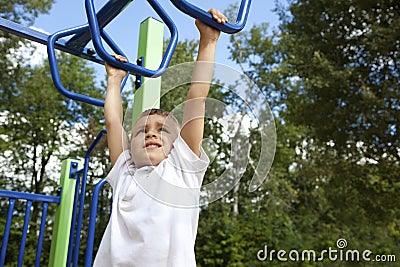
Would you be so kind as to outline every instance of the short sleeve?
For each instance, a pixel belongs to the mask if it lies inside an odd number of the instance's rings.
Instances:
[[[195,154],[189,147],[180,135],[178,137],[173,144],[173,148],[167,158],[163,163],[164,167],[161,167],[168,169],[167,173],[162,174],[159,172],[161,176],[168,181],[173,184],[181,184],[181,186],[192,188],[198,188],[200,187],[205,173],[210,162],[207,156],[202,148],[200,150],[200,157]]]
[[[123,174],[130,173],[133,175],[134,170],[133,169],[133,165],[131,162],[131,156],[129,150],[124,150],[119,156],[117,160],[109,173],[106,178],[114,190],[115,190],[122,181],[119,180],[126,176]]]
[[[168,159],[173,162],[179,163],[175,166],[179,166],[183,171],[191,173],[205,173],[210,161],[208,157],[201,146],[200,151],[200,157],[195,154],[189,147],[181,136],[178,137],[173,144],[173,148],[170,155]]]

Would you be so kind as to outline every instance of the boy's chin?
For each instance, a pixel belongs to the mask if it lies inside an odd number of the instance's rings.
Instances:
[[[146,160],[140,161],[139,164],[137,164],[136,168],[139,168],[147,166],[156,166],[160,164],[165,158],[158,157],[156,158],[149,158]]]

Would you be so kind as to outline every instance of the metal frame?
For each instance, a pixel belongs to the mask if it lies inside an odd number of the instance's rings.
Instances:
[[[47,45],[48,41],[49,35],[44,33],[2,18],[0,18],[0,30],[6,32],[10,33],[16,36],[46,45]],[[55,43],[55,48],[62,51],[85,59],[94,62],[104,64],[103,60],[100,57],[96,56],[94,50],[90,48],[77,48],[70,46],[65,40],[60,40]]]
[[[22,229],[22,235],[19,253],[17,266],[22,266],[23,263],[24,253],[28,228],[32,203],[33,201],[42,202],[42,209],[41,224],[39,232],[36,254],[35,263],[35,267],[40,266],[40,260],[45,229],[45,222],[47,215],[48,204],[51,203],[59,204],[61,197],[59,196],[50,196],[46,195],[12,191],[0,190],[0,197],[9,199],[8,202],[9,202],[5,225],[0,254],[0,266],[4,266],[7,249],[13,214],[15,204],[17,200],[26,200],[26,205],[23,228]]]
[[[242,0],[238,13],[238,15],[235,23],[230,23],[228,22],[224,24],[219,24],[212,18],[211,14],[204,10],[190,3],[185,0],[170,0],[178,9],[186,14],[207,24],[223,32],[231,34],[237,33],[243,29],[247,21],[248,14],[250,9],[251,0]]]
[[[163,58],[158,68],[154,70],[149,69],[145,67],[130,63],[129,62],[125,63],[118,61],[108,53],[104,48],[101,40],[101,36],[100,32],[101,28],[97,18],[96,12],[94,6],[93,0],[85,0],[85,5],[87,17],[92,38],[93,44],[97,53],[103,60],[112,65],[119,68],[129,71],[134,74],[143,76],[148,77],[158,77],[162,75],[166,70],[169,64],[178,41],[178,31],[172,19],[168,15],[159,3],[155,0],[146,0],[150,5],[160,17],[169,29],[171,35],[169,44],[166,50]]]
[[[77,93],[71,91],[64,87],[61,80],[57,63],[55,48],[56,48],[56,43],[59,39],[67,36],[79,34],[84,33],[89,30],[89,25],[84,25],[73,28],[65,30],[60,31],[53,34],[48,37],[47,48],[48,58],[53,82],[58,91],[65,96],[69,98],[74,100],[79,101],[97,106],[104,106],[104,100],[95,98]],[[124,54],[106,33],[102,31],[102,35],[105,40],[114,51],[119,54],[124,55]],[[122,84],[121,88],[123,88],[128,78],[128,74],[124,80]]]

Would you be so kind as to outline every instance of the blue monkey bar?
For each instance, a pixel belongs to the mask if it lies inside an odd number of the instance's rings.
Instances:
[[[124,9],[134,0],[121,0],[115,1],[108,1],[99,11],[96,16],[98,20],[98,24],[100,29],[102,29],[110,22]],[[82,49],[92,40],[91,35],[89,29],[78,33],[73,36],[66,42],[68,47],[73,47],[77,49]]]
[[[172,3],[180,10],[186,14],[207,24],[213,27],[218,29],[223,32],[231,34],[236,33],[242,30],[246,24],[249,11],[250,10],[251,0],[242,0],[241,3],[236,21],[234,24],[230,23],[220,24],[213,19],[211,14],[204,10],[190,3],[185,0],[171,0]]]
[[[55,48],[64,52],[98,63],[104,64],[104,61],[96,55],[94,49],[84,47],[91,41],[90,31],[89,27],[79,31],[67,41],[59,40],[55,43]],[[50,36],[44,33],[19,24],[2,18],[0,18],[0,30],[33,41],[46,45]],[[127,5],[134,0],[110,0],[101,8],[97,14],[98,22],[101,28],[103,28],[123,10]]]
[[[91,104],[97,106],[104,106],[104,100],[95,98],[70,91],[65,88],[62,84],[59,72],[56,58],[55,47],[56,41],[60,38],[75,34],[85,33],[89,29],[89,25],[84,25],[73,28],[57,32],[54,34],[48,37],[47,47],[48,57],[53,83],[60,93],[69,98],[75,100]],[[104,31],[101,31],[102,36],[110,47],[118,54],[125,55]],[[128,74],[122,83],[121,88],[123,88],[128,78]]]
[[[101,28],[99,24],[94,6],[93,0],[85,0],[85,7],[91,34],[93,43],[96,51],[101,58],[108,63],[114,66],[119,68],[124,69],[138,75],[148,77],[158,77],[162,75],[166,70],[172,57],[174,51],[178,41],[178,32],[176,26],[172,20],[165,11],[159,4],[156,0],[146,0],[150,5],[161,18],[168,28],[171,34],[170,41],[160,65],[157,70],[151,70],[141,66],[127,62],[127,63],[120,62],[118,61],[108,53],[107,53],[102,44],[100,36],[101,36]]]
[[[2,18],[0,18],[0,30],[23,38],[46,45],[48,41],[49,35],[44,33]],[[65,40],[60,40],[55,43],[54,47],[59,50],[97,63],[104,63],[103,60],[95,55],[93,49],[89,48],[83,48],[77,49],[71,46]]]
[[[115,53],[124,55],[123,51],[119,48],[109,36],[102,28],[110,21],[110,18],[104,20],[104,16],[110,16],[109,12],[100,12],[105,9],[103,7],[97,16],[94,9],[93,1],[87,0],[86,6],[89,24],[56,32],[48,37],[47,46],[48,56],[53,83],[60,93],[71,99],[87,103],[97,106],[104,106],[104,100],[95,98],[70,91],[63,86],[61,81],[57,63],[55,50],[57,41],[61,38],[72,35],[74,36],[66,43],[69,45],[81,49],[81,45],[86,45],[88,38],[87,33],[91,31],[92,40],[97,52],[100,57],[110,64],[129,71],[138,76],[157,77],[163,74],[166,70],[169,64],[178,41],[178,33],[174,23],[159,4],[154,0],[148,0],[149,3],[170,29],[171,35],[170,41],[160,65],[157,70],[151,70],[141,66],[130,63],[123,63],[118,61],[107,52],[105,50],[102,44],[101,37],[108,44]],[[113,8],[114,12],[110,15],[114,17],[131,1],[123,0],[121,1],[112,1],[114,6],[120,3],[117,8]],[[122,90],[129,76],[126,76],[120,90]]]
[[[153,70],[127,62],[126,63],[120,62],[106,52],[102,43],[102,37],[115,53],[125,55],[105,32],[103,28],[119,14],[129,4],[134,0],[110,0],[96,13],[93,2],[93,0],[85,0],[85,5],[88,22],[88,24],[60,31],[50,36],[46,34],[4,19],[0,18],[0,30],[34,41],[44,44],[47,44],[50,67],[54,85],[63,95],[71,99],[87,103],[98,106],[104,106],[104,100],[98,99],[72,92],[63,87],[59,73],[55,53],[55,48],[63,51],[97,63],[104,64],[104,61],[119,68],[124,69],[138,76],[153,77],[159,77],[165,72],[169,64],[178,41],[178,31],[172,20],[156,0],[146,0],[150,5],[162,19],[167,26],[171,34],[170,42],[157,70]],[[251,0],[242,0],[240,6],[236,23],[218,24],[209,13],[195,6],[184,0],[171,0],[172,4],[183,12],[209,25],[227,33],[235,33],[243,29],[246,23],[250,7]],[[92,39],[95,50],[85,47]],[[67,42],[59,38],[73,35]],[[125,84],[127,76],[123,84]]]

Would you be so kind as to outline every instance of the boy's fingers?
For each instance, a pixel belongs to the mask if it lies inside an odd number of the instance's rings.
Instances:
[[[213,19],[217,21],[219,23],[224,23],[228,21],[228,20],[225,15],[220,12],[219,10],[213,8],[208,11],[211,15],[212,15]]]
[[[115,58],[120,61],[126,61],[126,58],[125,57],[120,55],[116,55]]]
[[[123,62],[127,62],[127,60],[124,56],[116,54],[111,54],[111,56],[112,56],[117,60]]]

